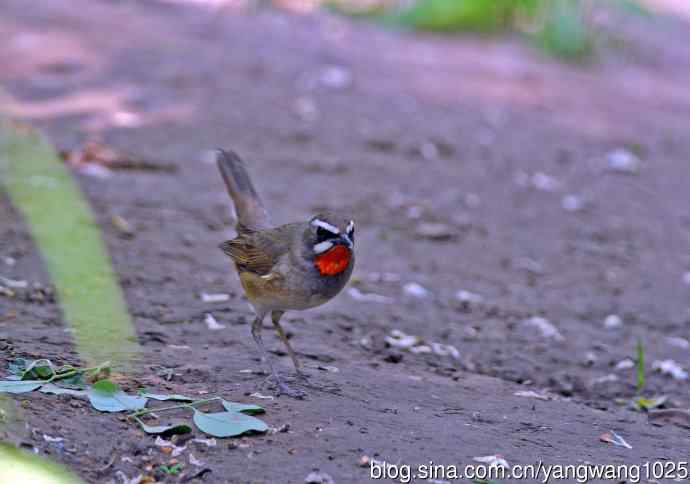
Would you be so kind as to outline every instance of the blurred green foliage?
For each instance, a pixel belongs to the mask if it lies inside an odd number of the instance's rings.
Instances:
[[[53,484],[83,484],[83,481],[70,473],[61,466],[40,457],[26,453],[6,443],[0,443],[0,482],[10,484],[10,483]]]
[[[559,57],[571,59],[578,59],[583,58],[591,53],[593,45],[594,33],[588,20],[588,13],[580,0],[549,0],[547,9],[543,9],[543,18],[539,27],[534,33],[534,37],[538,45],[547,52]]]
[[[414,3],[408,8],[404,8],[397,13],[394,19],[402,25],[421,30],[453,32],[459,31],[492,32],[509,27],[517,16],[523,13],[529,14],[534,12],[540,0],[422,0]]]
[[[487,34],[505,31],[519,31],[532,40],[540,48],[552,55],[571,60],[582,60],[593,52],[597,33],[592,20],[592,9],[604,7],[647,15],[647,11],[633,0],[608,0],[601,2],[590,0],[423,0],[405,1],[385,0],[368,2],[365,7],[356,8],[350,0],[327,0],[326,5],[333,10],[353,16],[373,18],[389,25],[397,25],[416,30],[439,32],[455,32],[466,31]]]
[[[23,216],[55,284],[61,308],[72,329],[77,349],[84,360],[90,362],[112,361],[118,364],[129,364],[138,353],[136,334],[98,226],[88,202],[83,196],[79,187],[52,147],[28,126],[11,124],[0,120],[0,187],[7,191],[10,200]]]

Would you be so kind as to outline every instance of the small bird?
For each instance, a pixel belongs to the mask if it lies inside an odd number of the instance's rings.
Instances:
[[[263,363],[267,364],[276,382],[279,394],[283,393],[296,398],[304,397],[304,392],[289,387],[276,370],[268,356],[261,335],[263,321],[269,313],[278,335],[285,345],[298,375],[304,378],[300,362],[279,321],[286,310],[303,310],[321,305],[333,298],[343,289],[350,277],[355,263],[354,246],[355,225],[353,220],[328,212],[320,213],[303,222],[273,226],[262,201],[257,193],[244,163],[236,153],[218,149],[217,154],[217,164],[235,208],[237,219],[237,237],[222,243],[220,247],[234,262],[242,286],[256,316],[252,324],[251,332]]]

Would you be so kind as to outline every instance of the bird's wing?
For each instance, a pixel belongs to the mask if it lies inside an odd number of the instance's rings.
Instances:
[[[274,228],[242,233],[234,239],[223,242],[220,246],[224,253],[233,259],[237,266],[239,272],[247,271],[261,275],[269,274],[280,258],[289,251],[296,224],[289,224]]]

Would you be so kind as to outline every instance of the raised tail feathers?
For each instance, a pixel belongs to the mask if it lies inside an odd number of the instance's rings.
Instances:
[[[235,152],[218,149],[216,158],[219,169],[226,186],[228,193],[233,201],[237,218],[237,226],[238,232],[260,229],[270,227],[270,219],[261,199],[256,191],[243,160]]]

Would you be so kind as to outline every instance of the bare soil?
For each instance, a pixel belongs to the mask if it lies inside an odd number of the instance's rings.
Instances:
[[[514,38],[441,37],[392,31],[324,14],[297,15],[269,9],[247,12],[168,2],[5,0],[0,7],[0,81],[9,94],[4,110],[39,126],[60,150],[71,150],[96,137],[118,150],[168,169],[118,169],[105,179],[74,172],[95,210],[133,315],[144,355],[125,383],[131,389],[143,384],[178,393],[221,394],[230,400],[263,404],[268,425],[288,431],[220,441],[214,448],[192,442],[178,459],[186,465],[182,477],[156,474],[159,481],[178,482],[208,468],[196,483],[301,483],[315,468],[330,475],[337,484],[368,482],[368,469],[357,464],[363,455],[395,463],[470,464],[476,456],[500,454],[511,464],[638,463],[689,460],[690,436],[687,427],[654,425],[624,404],[636,395],[634,369],[616,369],[620,360],[634,359],[637,340],[644,342],[648,363],[672,358],[687,370],[690,352],[679,340],[689,335],[688,290],[681,277],[689,268],[690,96],[690,27],[680,20],[603,18],[616,32],[594,61],[582,67],[558,63]],[[216,246],[232,234],[233,219],[222,183],[206,151],[217,146],[233,148],[248,158],[258,186],[277,221],[301,220],[323,208],[352,213],[357,222],[357,265],[351,287],[391,298],[392,304],[358,301],[347,290],[323,308],[287,315],[286,326],[315,383],[306,400],[254,398],[264,378],[249,332],[251,314],[229,262]],[[82,401],[33,393],[19,397],[29,429],[25,442],[68,466],[89,482],[121,482],[170,461],[151,438],[118,416],[99,414]],[[55,299],[30,289],[13,298],[0,296],[0,334],[3,358],[38,357],[78,362]],[[25,225],[7,198],[0,198],[0,275],[49,287],[50,281]],[[648,370],[646,394],[668,396],[670,407],[690,407],[689,382]],[[460,358],[391,348],[384,339],[395,329],[458,348]],[[626,148],[642,160],[638,175],[607,172],[607,153]],[[547,317],[563,338],[548,338],[524,320]],[[266,336],[284,372],[292,369],[277,337]],[[111,221],[118,214],[135,228],[135,237],[123,238]],[[625,438],[631,449],[600,442],[600,434],[612,430]],[[230,302],[212,304],[201,302],[199,293],[230,293]],[[586,201],[582,210],[566,211],[561,202],[571,193]],[[482,303],[462,304],[455,295],[461,289],[482,295]],[[203,322],[209,311],[226,329],[212,332]],[[417,298],[402,288],[416,282],[430,292]],[[605,328],[604,319],[614,313],[622,318],[620,329]],[[529,390],[552,395],[550,401],[514,395]],[[441,223],[441,233],[427,237],[428,223]],[[46,442],[42,434],[64,437],[64,443]],[[188,462],[190,451],[205,464],[199,468]],[[173,369],[168,382],[159,369]]]

